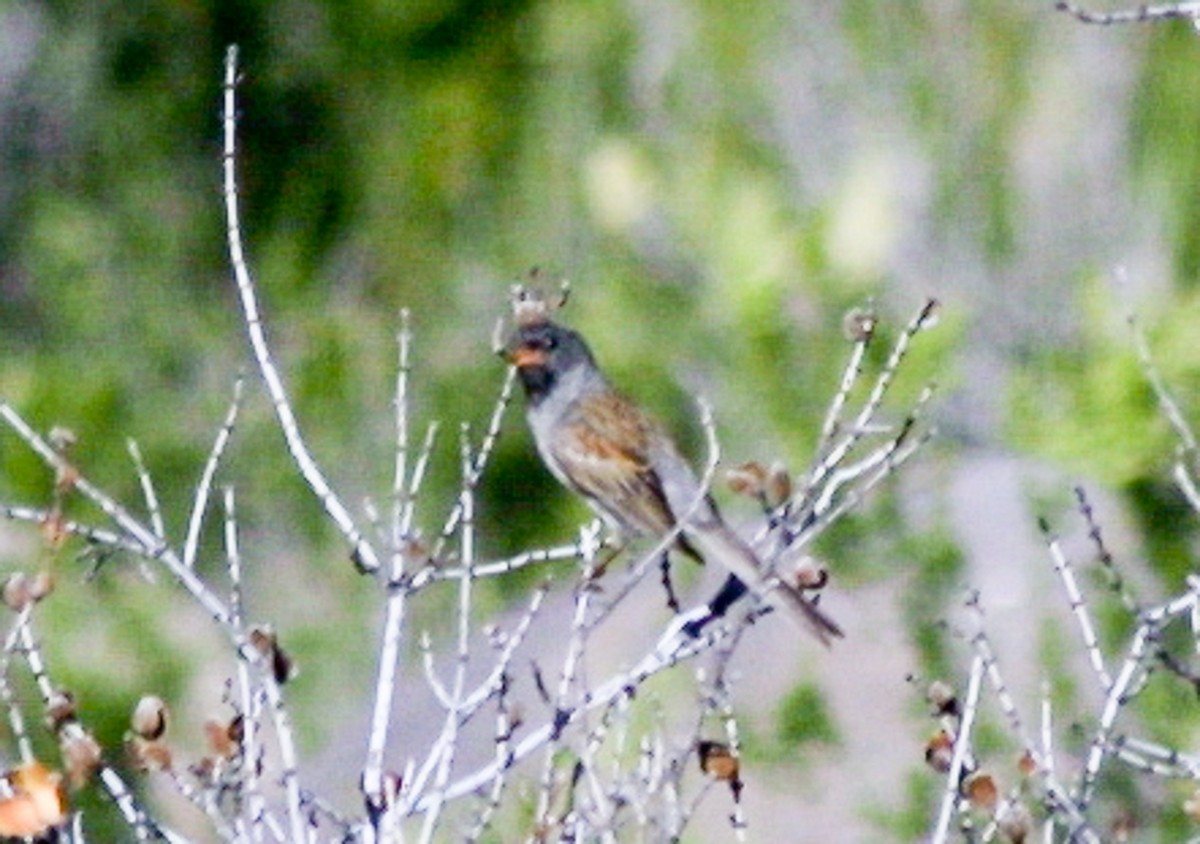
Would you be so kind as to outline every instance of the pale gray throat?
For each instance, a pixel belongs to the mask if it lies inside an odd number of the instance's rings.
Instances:
[[[550,434],[553,424],[566,415],[578,400],[605,388],[605,382],[599,372],[585,363],[581,363],[559,374],[554,384],[536,403],[530,402],[527,409],[527,418],[536,440],[540,443]]]
[[[536,446],[543,461],[560,482],[569,488],[575,487],[563,473],[551,451],[551,444],[556,425],[569,414],[579,399],[605,388],[606,384],[599,372],[583,362],[560,374],[552,388],[536,403],[530,403],[527,407],[527,421],[534,438]]]

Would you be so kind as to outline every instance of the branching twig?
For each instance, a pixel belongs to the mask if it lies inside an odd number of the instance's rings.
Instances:
[[[364,571],[373,572],[380,568],[379,555],[355,524],[347,509],[328,483],[304,441],[270,348],[267,343],[255,287],[250,274],[242,242],[236,169],[236,89],[240,78],[237,66],[237,47],[231,46],[227,51],[225,64],[223,186],[230,259],[254,356],[291,455],[304,479],[336,526],[350,544],[354,563]]]
[[[1150,5],[1141,5],[1131,9],[1112,12],[1096,12],[1066,0],[1058,0],[1055,5],[1056,9],[1066,12],[1082,22],[1104,25],[1171,19],[1187,19],[1195,22],[1200,16],[1200,3],[1192,2],[1184,2],[1172,4]]]

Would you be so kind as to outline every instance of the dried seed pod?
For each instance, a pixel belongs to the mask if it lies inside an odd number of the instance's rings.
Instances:
[[[32,600],[38,602],[49,596],[53,592],[55,585],[55,581],[53,575],[47,571],[41,571],[34,575],[29,582],[29,593]]]
[[[67,803],[61,774],[48,768],[35,760],[23,764],[5,774],[13,796],[0,799],[0,837],[27,838],[44,835],[67,820]]]
[[[791,497],[793,489],[792,479],[789,471],[785,465],[777,461],[772,463],[767,472],[764,487],[764,496],[767,507],[776,508],[788,501]]]
[[[75,735],[63,737],[61,744],[62,753],[67,772],[72,788],[77,789],[84,786],[101,764],[102,760],[102,752],[99,744],[90,733],[74,731]]]
[[[232,759],[240,753],[243,734],[243,726],[240,714],[226,724],[212,719],[204,723],[204,731],[207,742],[212,753],[216,757],[222,759]]]
[[[925,761],[934,771],[944,774],[949,772],[952,764],[954,745],[954,738],[944,730],[940,730],[932,736],[926,745],[925,754]]]
[[[128,738],[126,745],[132,764],[140,770],[149,771],[165,771],[171,769],[173,760],[171,751],[166,742],[147,740],[135,735]]]
[[[993,812],[999,801],[999,789],[993,777],[988,773],[978,772],[971,775],[964,780],[962,788],[963,793],[975,809],[984,812]]]
[[[60,504],[55,503],[46,514],[38,525],[43,541],[53,550],[59,549],[70,535],[67,529],[67,521],[62,512]]]
[[[1006,802],[997,813],[996,821],[999,832],[1012,844],[1023,844],[1028,840],[1033,827],[1033,820],[1026,806],[1020,803]]]
[[[740,764],[738,758],[732,751],[729,746],[721,742],[702,740],[697,745],[700,768],[705,774],[718,780],[728,782],[735,800],[740,799],[740,795],[743,785],[740,779]]]
[[[3,589],[3,601],[12,611],[19,612],[26,608],[32,601],[29,588],[29,578],[22,572],[15,572],[6,579]]]
[[[1193,823],[1200,823],[1200,789],[1192,793],[1191,797],[1184,801],[1182,808],[1184,812]]]
[[[719,780],[728,781],[738,778],[739,774],[739,763],[737,757],[733,755],[728,745],[720,742],[703,740],[698,743],[699,764],[703,772]]]
[[[845,315],[842,323],[843,333],[847,340],[854,342],[864,342],[870,339],[878,323],[877,318],[873,311],[868,308],[855,307],[849,310]]]
[[[763,498],[768,474],[766,468],[757,462],[751,461],[732,468],[726,471],[725,476],[726,482],[730,489],[736,494],[759,499]]]
[[[66,723],[75,719],[76,715],[76,703],[73,695],[69,690],[60,689],[54,691],[49,697],[46,707],[46,717],[47,725],[55,732],[59,731]]]
[[[166,704],[160,697],[148,695],[141,698],[138,702],[131,718],[132,729],[136,735],[144,739],[153,740],[159,739],[164,733],[167,725],[168,711]]]
[[[818,590],[824,588],[829,578],[827,569],[816,559],[808,555],[802,555],[796,562],[792,569],[790,584],[802,591]]]
[[[940,716],[948,716],[957,717],[960,713],[959,706],[955,690],[951,685],[941,680],[933,680],[926,691],[926,700],[933,706],[934,714]]]
[[[273,676],[276,682],[282,685],[295,676],[295,667],[291,658],[281,647],[273,630],[268,626],[254,626],[249,632],[248,636],[250,645],[262,655],[270,664]]]
[[[52,449],[60,455],[64,455],[69,453],[73,449],[77,442],[77,437],[73,430],[61,425],[54,425],[48,433],[47,439]]]
[[[1110,833],[1109,840],[1118,844],[1123,844],[1132,840],[1139,825],[1138,821],[1134,814],[1128,809],[1122,809],[1117,812],[1110,823]]]

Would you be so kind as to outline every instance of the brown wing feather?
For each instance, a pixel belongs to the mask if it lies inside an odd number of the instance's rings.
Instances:
[[[550,456],[560,464],[563,474],[589,502],[631,533],[645,535],[662,535],[673,527],[674,520],[659,478],[649,464],[648,442],[655,429],[652,421],[624,398],[614,401],[612,393],[583,399],[564,422],[560,432],[549,445]]]

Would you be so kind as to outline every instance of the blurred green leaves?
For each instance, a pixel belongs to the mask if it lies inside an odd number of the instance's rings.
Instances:
[[[395,345],[399,307],[413,308],[413,440],[432,419],[444,423],[425,500],[448,502],[458,481],[456,423],[467,420],[477,444],[503,373],[487,346],[508,285],[535,263],[576,283],[567,318],[586,334],[616,381],[648,404],[693,446],[701,446],[693,395],[712,400],[727,457],[806,465],[847,352],[840,314],[870,299],[884,319],[869,364],[877,369],[901,325],[929,294],[945,300],[942,326],[920,337],[886,420],[896,423],[925,382],[938,381],[956,446],[1031,453],[1129,492],[1157,572],[1176,584],[1194,557],[1186,514],[1162,482],[1175,445],[1136,359],[1103,263],[1124,250],[1152,252],[1142,321],[1162,374],[1189,414],[1200,383],[1196,338],[1200,160],[1196,38],[1185,26],[1098,33],[1022,4],[846,3],[834,10],[794,4],[623,4],[593,0],[142,2],[127,4],[37,3],[31,63],[0,88],[0,393],[42,430],[63,423],[77,432],[83,471],[123,501],[141,501],[124,440],[139,439],[176,535],[236,374],[250,362],[228,271],[219,189],[220,62],[229,43],[241,45],[239,160],[246,239],[271,339],[309,442],[349,501],[387,498]],[[310,581],[345,599],[293,624],[303,658],[325,662],[371,621],[351,612],[362,586],[293,470],[262,394],[252,385],[223,482],[238,485],[240,519],[272,557],[255,564],[321,574]],[[905,616],[925,664],[948,674],[950,658],[935,622],[966,567],[951,539],[936,532],[896,541],[903,509],[895,500],[826,540],[843,579],[891,571],[861,548],[898,550],[914,576]],[[481,496],[482,554],[494,556],[567,537],[585,513],[539,466],[513,406]],[[51,476],[8,432],[0,432],[0,497],[45,505]],[[777,731],[789,742],[831,736],[833,719],[812,687],[787,700]],[[973,387],[972,356],[994,356],[1001,379],[980,389],[1007,421],[997,432],[954,405],[957,387]],[[1081,115],[1114,114],[1105,134],[1030,120],[1035,105],[1064,97]],[[1056,193],[1044,180],[1099,160],[1120,169],[1093,192]],[[507,594],[523,594],[533,573],[505,581]],[[154,627],[153,613],[133,607],[130,625]],[[431,507],[421,526],[433,534],[446,513]],[[112,697],[140,693],[138,671]],[[1089,205],[1104,190],[1116,212]],[[268,595],[294,609],[306,596]],[[153,682],[178,684],[183,665]]]

